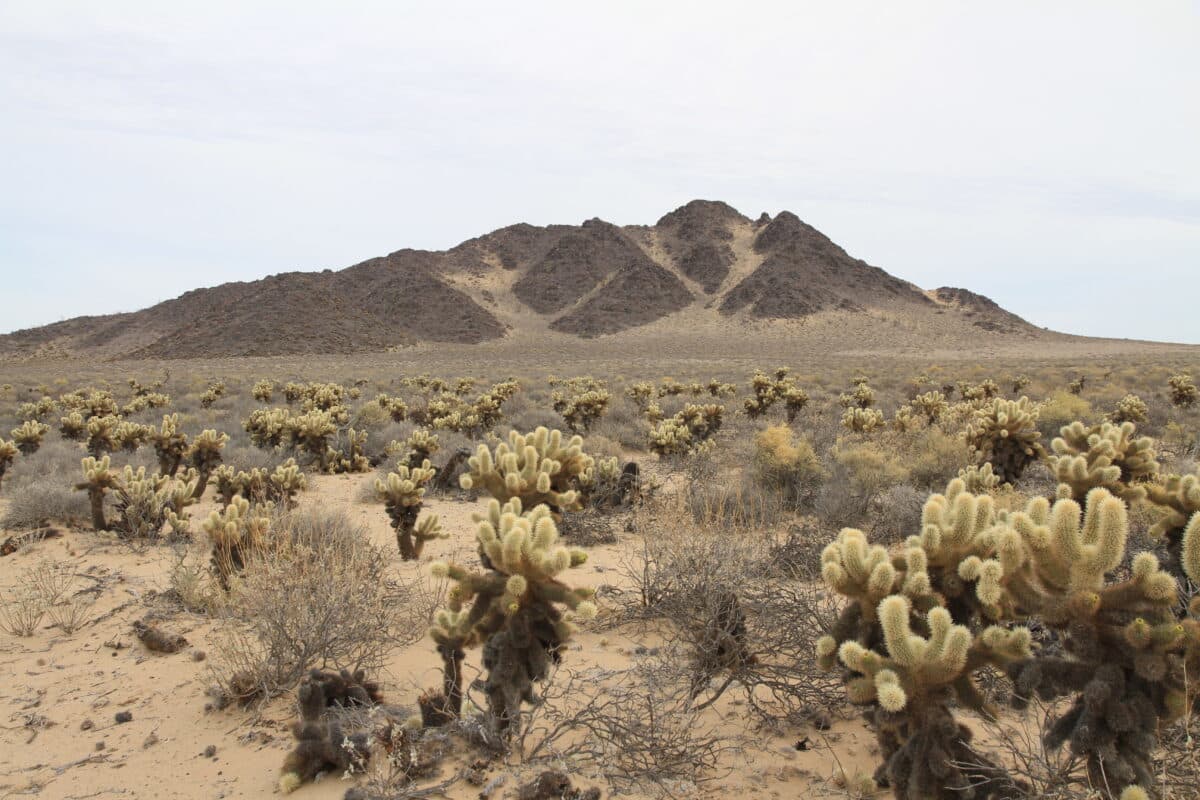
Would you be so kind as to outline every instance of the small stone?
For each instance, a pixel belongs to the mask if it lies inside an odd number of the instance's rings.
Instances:
[[[89,719],[85,719],[80,725],[80,730],[86,731],[90,730],[94,728],[94,722]]]
[[[106,742],[102,740],[97,742],[96,741],[95,750],[98,751],[103,751],[106,747]]]
[[[119,724],[123,724],[132,721],[133,717],[132,713],[129,711],[120,711],[115,716],[115,721]]]
[[[192,660],[195,662],[200,662],[206,660],[206,652],[199,650],[197,650],[192,653]]]
[[[211,744],[205,748],[202,755],[206,758],[212,758],[216,756],[217,750],[216,746]]]

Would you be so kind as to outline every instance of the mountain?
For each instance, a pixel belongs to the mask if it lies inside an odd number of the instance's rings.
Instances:
[[[618,226],[595,218],[578,225],[511,225],[441,252],[404,249],[336,271],[282,273],[258,280],[195,290],[138,312],[80,318],[0,336],[0,358],[64,356],[109,359],[235,357],[375,351],[427,342],[478,343],[524,334],[589,338],[613,336],[658,325],[685,332],[691,324],[774,330],[789,336],[810,323],[822,331],[837,330],[839,322],[891,324],[922,340],[965,343],[981,336],[1031,338],[1050,335],[967,289],[943,288],[927,291],[857,259],[790,211],[752,220],[723,202],[695,200],[667,214],[651,226]]]

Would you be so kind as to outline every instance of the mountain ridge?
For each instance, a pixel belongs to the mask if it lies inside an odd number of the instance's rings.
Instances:
[[[617,335],[666,320],[686,331],[689,320],[702,318],[733,331],[763,323],[787,333],[810,320],[839,315],[879,317],[935,342],[969,341],[976,336],[1029,339],[1049,334],[969,289],[943,287],[928,291],[852,256],[817,229],[787,210],[752,220],[721,201],[693,200],[648,225],[619,226],[594,217],[578,225],[509,225],[441,251],[402,249],[337,270],[284,272],[261,279],[192,290],[139,311],[76,318],[0,336],[0,356],[7,359],[58,356],[109,359],[161,359],[349,353],[388,350],[424,342],[483,343],[528,330],[587,339]]]

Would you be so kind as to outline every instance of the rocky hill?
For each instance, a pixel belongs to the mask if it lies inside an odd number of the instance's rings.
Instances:
[[[722,202],[696,200],[665,215],[652,226],[617,226],[595,218],[576,226],[514,224],[441,252],[402,250],[337,271],[295,272],[192,291],[139,312],[80,318],[0,336],[0,357],[179,358],[288,355],[374,351],[426,342],[478,343],[528,332],[588,338],[612,336],[657,323],[685,329],[691,324],[773,327],[791,335],[797,322],[834,320],[839,314],[890,322],[912,336],[943,342],[982,336],[1027,338],[1048,335],[979,295],[963,289],[924,290],[853,257],[813,227],[788,211],[752,220]]]

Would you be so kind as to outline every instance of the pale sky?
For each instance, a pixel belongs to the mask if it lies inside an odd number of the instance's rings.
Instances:
[[[1200,343],[1200,2],[615,2],[160,2],[3,0],[0,20],[0,332],[82,315],[134,310],[194,288],[293,270],[337,269],[404,247],[442,249],[509,223],[578,223],[595,215],[619,224],[648,223],[692,198],[722,199],[751,217],[788,208],[855,255],[923,287],[962,286],[982,293],[1037,324],[1075,333]]]

